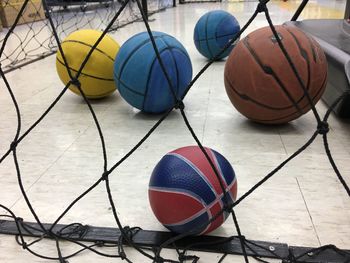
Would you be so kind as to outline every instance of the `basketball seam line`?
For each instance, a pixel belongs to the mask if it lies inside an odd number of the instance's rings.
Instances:
[[[216,198],[211,202],[205,205],[209,207],[209,209],[205,209],[210,212],[208,212],[209,220],[213,217],[212,216],[210,209],[211,208],[217,203],[219,204],[221,208],[223,207],[224,203],[222,199],[225,193],[229,192],[230,190],[229,186],[230,188],[231,184],[233,186],[236,181],[236,176],[233,181],[228,185],[225,179],[223,179],[225,182],[225,187],[224,189],[225,191],[221,193],[217,193],[217,192],[210,182],[207,179],[201,171],[189,160],[183,156],[176,153],[170,153],[166,155],[170,155],[178,158],[183,161],[193,169],[197,172],[195,173],[198,174],[209,187]],[[204,231],[209,228],[211,224],[209,224]],[[214,158],[214,162],[216,159],[217,161],[216,156],[211,156]],[[222,173],[220,177],[223,177]],[[231,201],[234,201],[233,197]],[[214,177],[217,179],[219,178]],[[221,187],[220,190],[222,191]],[[223,217],[224,219],[224,214]]]
[[[154,54],[155,55],[151,64],[147,79],[146,86],[145,94],[142,105],[142,110],[144,110],[145,105],[147,96],[148,94],[149,88],[149,84],[151,76],[151,73],[153,70],[154,65],[157,60],[157,56],[155,51],[154,48],[153,47]],[[166,48],[160,51],[159,50],[157,44],[156,42],[156,45],[157,49],[160,57],[163,52],[163,51],[168,49],[169,47],[166,42],[162,39],[164,35],[162,35],[158,38],[163,42],[164,45],[165,43]],[[153,44],[151,42],[152,48],[153,46]],[[162,73],[165,75],[163,71]],[[167,84],[169,84],[168,82]],[[162,72],[162,69],[161,70]]]
[[[215,166],[217,173],[218,171],[218,176],[221,178],[217,178],[215,170],[214,171],[212,167],[210,167],[213,171],[216,179],[218,180],[222,179],[225,183],[224,182],[225,190],[221,194],[216,192],[216,191],[215,187],[214,189],[216,193],[215,196],[216,196],[215,200],[212,202],[212,206],[210,206],[209,210],[214,206],[219,203],[220,209],[223,209],[224,205],[225,205],[222,199],[226,192],[227,186],[226,180],[221,177],[223,177],[222,172],[218,164],[216,157],[212,151],[213,150],[209,149],[209,152],[213,160],[214,168]],[[209,224],[206,227],[202,232],[201,234],[206,232],[211,227],[213,222],[219,219],[219,217],[217,218]],[[209,221],[212,220],[213,216],[211,212],[211,210],[209,215]],[[222,223],[223,223],[225,219],[224,214],[222,214]],[[222,192],[221,186],[220,184],[220,189]]]
[[[175,96],[176,94],[176,99],[178,99],[179,92],[180,86],[179,88],[180,84],[180,80],[179,75],[178,65],[173,52],[172,49],[169,49],[170,53],[171,53],[171,57],[174,62],[176,71],[176,78],[177,82],[176,80],[177,86],[176,84],[176,89]],[[165,39],[162,39],[166,44],[168,47],[171,46]],[[185,57],[188,57],[188,53],[187,56]]]
[[[203,215],[207,215],[209,219],[208,213],[209,214],[207,211],[210,210],[203,207],[201,210],[187,218],[177,222],[177,223],[168,224],[164,224],[165,226],[172,227],[181,226],[188,223],[191,223],[192,220],[196,219],[201,216]]]
[[[268,120],[251,118],[252,117],[247,116],[248,118],[254,121],[264,121],[268,122],[279,121],[289,117],[295,114],[297,112],[292,112],[294,113],[291,113],[282,117],[277,118]],[[245,97],[249,99],[249,100],[264,108],[267,108],[271,110],[284,110],[290,108],[291,106],[287,107],[289,108],[280,109],[276,108],[277,109],[270,109],[272,108],[268,106],[260,103],[260,102],[254,100],[248,96]],[[225,76],[225,78],[228,82],[230,85],[231,90],[232,90],[240,97],[242,97],[242,95],[234,88],[229,79]],[[318,96],[322,89],[319,89],[315,96],[311,99],[314,101],[314,99]],[[326,76],[322,86],[324,86],[326,82],[327,78]],[[303,109],[308,105],[306,105],[301,108]]]
[[[305,34],[308,40],[312,51],[314,62],[317,63],[317,58],[316,53],[314,48],[315,48],[314,44],[313,42],[307,34]]]
[[[87,46],[91,48],[94,46],[89,44],[88,44],[78,40],[66,40],[61,43],[61,46],[63,46],[63,44],[71,42],[76,43],[83,44],[81,45]],[[107,54],[107,53],[100,49],[96,47],[94,50],[95,52],[95,50],[103,54],[108,58],[114,62],[114,58],[113,58]]]
[[[214,164],[216,169],[217,169],[218,173],[225,184],[225,187],[229,186],[228,185],[226,179],[223,175],[222,171],[217,158],[214,152],[211,149],[209,150],[214,161],[213,164]]]
[[[317,63],[317,58],[315,50],[314,44],[313,42],[307,34],[305,34],[308,39],[312,52],[313,56],[314,62]]]
[[[307,38],[311,48],[315,64],[316,62],[317,64],[316,53],[315,55],[314,45],[311,40],[309,36],[306,34],[305,33],[306,38]],[[292,36],[295,40],[298,46],[300,46],[300,45],[297,39],[293,33],[287,28],[286,29]],[[313,103],[314,101],[314,99],[318,96],[320,92],[323,88],[322,89],[319,89],[316,94],[312,99]],[[327,71],[326,74],[325,78],[322,83],[322,87],[324,87],[325,84],[327,79]],[[309,64],[310,62],[307,57],[308,68],[309,70]],[[304,98],[305,97],[305,93],[304,93],[301,99],[300,100]],[[309,82],[308,85],[306,88],[308,91],[309,89]],[[310,79],[311,72],[310,70],[309,73],[309,77]],[[304,109],[307,105],[306,105],[302,108]]]
[[[170,156],[169,155],[179,159],[181,160],[194,170],[205,183],[209,188],[216,199],[216,197],[217,194],[210,182],[198,168],[189,160],[185,157],[179,154],[173,152],[166,155]]]
[[[163,187],[155,186],[149,186],[149,189],[152,190],[160,192],[173,193],[177,194],[175,193],[183,194],[189,197],[190,197],[198,202],[202,205],[207,205],[204,199],[203,199],[197,194],[192,191],[182,188]]]
[[[218,21],[217,26],[221,24],[222,23],[224,19],[229,18],[231,17],[229,15],[225,15],[225,16],[221,18],[219,22]],[[215,37],[221,37],[217,35],[217,30],[215,30]]]
[[[294,107],[294,105],[286,106],[288,107],[277,108],[266,105],[251,98],[245,94],[242,94],[237,91],[234,87],[234,86],[229,79],[225,76],[226,81],[228,81],[231,87],[235,92],[237,95],[243,99],[248,98],[253,102],[259,105],[260,106],[273,110],[285,110]],[[300,103],[304,98],[305,94],[304,93],[301,97],[296,100],[297,103]],[[308,80],[307,90],[309,90],[309,82]],[[308,60],[307,61],[308,63]]]
[[[205,213],[207,213],[208,217],[208,221],[210,221],[213,217],[213,216],[210,210],[212,208],[218,203],[222,209],[222,199],[224,195],[224,193],[228,193],[231,195],[230,191],[230,187],[233,187],[237,182],[236,178],[234,178],[234,180],[225,188],[225,192],[220,194],[211,202],[209,204],[205,203],[205,201],[192,191],[184,192],[183,189],[172,188],[168,188],[164,191],[161,190],[165,188],[161,188],[155,187],[153,186],[149,189],[161,192],[177,193],[184,194],[192,198],[199,202],[194,196],[198,196],[203,202],[204,203],[200,202],[203,207],[203,208],[193,215],[188,218],[187,218],[176,223],[170,224],[166,224],[164,225],[170,226],[174,226],[181,225],[187,223],[188,223],[199,215],[201,215]],[[216,221],[218,218],[215,219],[215,220],[206,226],[202,233],[206,231],[210,227],[212,223]],[[223,220],[222,224],[225,220],[225,217],[223,215]],[[232,197],[232,201],[234,202],[235,201]],[[176,191],[176,190],[180,190],[181,191]],[[189,195],[186,194],[189,193]]]
[[[82,75],[96,79],[107,81],[114,81],[114,79],[111,79],[94,76],[83,72],[81,72],[81,76]],[[64,63],[65,62],[63,62],[57,57],[56,59],[61,65],[66,66]],[[75,72],[76,73],[79,71],[77,70],[76,70],[68,65],[68,69]]]
[[[186,55],[187,58],[188,56],[188,54],[187,54],[180,49],[176,48],[176,46],[169,46],[161,37],[160,39],[160,40],[165,42],[165,45],[168,46],[159,52],[160,55],[164,52],[168,50],[171,54],[172,59],[173,57],[172,49],[176,49],[180,51],[182,53]],[[145,98],[146,98],[148,93],[149,87],[150,75],[152,74],[148,74],[148,77],[146,85]],[[151,73],[155,62],[157,61],[157,57],[155,56],[152,62],[149,73],[150,71]],[[144,106],[146,99],[144,99],[142,109],[144,109]],[[169,85],[169,83],[166,83],[166,85]],[[169,88],[172,89],[171,85]],[[163,72],[161,73],[165,75]],[[162,37],[164,36],[160,36]],[[171,82],[170,84],[172,84]],[[168,72],[167,73],[168,75]]]
[[[218,36],[217,33],[217,29],[215,32],[215,39],[219,39],[226,36],[233,35],[231,34],[224,35]],[[227,15],[221,19],[218,24],[222,23],[222,21],[228,17],[229,19],[230,17],[231,16]],[[233,46],[237,43],[239,39],[235,39],[237,40],[233,43],[232,42],[232,46]],[[234,19],[237,23],[238,24],[238,22],[235,18],[236,17],[233,17],[233,21]],[[233,33],[234,37],[237,33]],[[218,47],[222,50],[224,48]],[[240,26],[238,25],[239,29],[240,31]],[[227,44],[226,42],[225,46]],[[227,50],[229,50],[228,48]]]
[[[290,31],[286,28],[286,31],[291,35],[293,40],[295,41],[300,52],[301,57],[304,58],[307,64],[307,83],[305,87],[306,91],[309,91],[310,89],[311,70],[310,65],[310,61],[306,50],[302,48],[302,47],[295,35]],[[303,87],[300,88],[303,90],[303,94],[298,102],[298,103],[306,97],[306,94],[303,88]],[[303,50],[306,56],[305,58],[303,55]],[[299,75],[299,72],[298,73]]]
[[[120,82],[121,83],[123,87],[124,88],[125,88],[131,92],[132,92],[136,94],[141,96],[145,96],[146,95],[142,93],[135,90],[131,88],[127,85],[124,83],[125,82],[119,79],[118,78],[116,74],[117,73],[113,73],[115,80],[119,81],[118,82],[118,86],[117,84],[118,87]],[[120,93],[120,90],[119,91]]]
[[[233,180],[229,185],[226,186],[224,190],[226,190],[217,198],[220,198],[220,200],[223,204],[223,200],[222,200],[224,196],[224,194],[228,194],[230,197],[233,203],[237,200],[232,196],[232,195],[231,191],[235,184],[237,184],[237,179],[235,176]],[[226,217],[225,216],[225,210],[223,214],[223,222],[228,218]],[[222,206],[221,206],[222,208],[224,207]]]
[[[118,75],[115,71],[113,74],[115,78],[118,81],[116,82],[121,82],[124,87],[130,91],[135,93],[144,97],[142,104],[142,110],[144,110],[145,97],[147,96],[147,86],[144,94],[140,92],[136,91],[127,85],[123,84],[125,83],[121,81],[121,77],[124,70],[124,69],[128,63],[135,51],[139,50],[142,47],[148,44],[150,40],[151,39],[147,38],[132,50],[129,55],[125,58],[121,67],[120,66],[119,74],[119,78]],[[156,39],[161,38],[165,35],[155,36],[153,35],[154,40],[158,40]],[[118,91],[122,94],[124,92],[121,90]],[[148,78],[150,74],[150,70],[148,73]],[[146,83],[148,86],[148,79]],[[117,86],[119,86],[119,83],[118,84]],[[168,36],[171,37],[173,36]],[[152,64],[153,66],[153,61]]]
[[[251,120],[256,121],[262,121],[267,122],[278,121],[288,118],[293,115],[297,113],[298,112],[294,112],[290,114],[279,118],[267,120],[262,119],[258,119],[250,118]],[[314,101],[314,100],[319,94],[322,89],[319,89],[319,90],[316,95],[312,98],[312,101]],[[301,108],[302,110],[306,108],[309,105],[307,104],[305,105]]]
[[[122,75],[125,67],[128,63],[134,53],[135,52],[139,50],[139,49],[147,44],[148,44],[149,40],[150,39],[146,39],[142,42],[132,50],[129,54],[124,60],[122,65],[120,66],[119,73],[114,71],[114,76],[115,76],[117,81],[120,81]],[[155,40],[160,37],[158,36],[153,36]],[[118,76],[119,74],[119,78]],[[124,44],[125,46],[125,43]],[[118,60],[118,57],[117,58]]]
[[[211,59],[213,56],[211,49],[210,49],[207,37],[208,37],[207,27],[209,18],[210,16],[210,12],[209,14],[206,18],[205,25],[205,34],[206,38],[205,42],[206,40],[206,45],[210,54]]]
[[[199,46],[198,49],[201,50],[201,42],[200,41],[196,41],[194,38],[195,45],[197,42]],[[199,39],[199,32],[198,31],[200,30],[196,30],[195,33],[198,37]]]
[[[182,194],[190,198],[191,198],[201,204],[201,209],[194,214],[189,217],[188,217],[177,222],[176,223],[166,224],[162,223],[166,226],[180,226],[189,223],[194,219],[195,219],[200,216],[205,214],[209,215],[207,211],[211,208],[207,209],[207,205],[205,201],[202,198],[192,191],[176,188],[166,188],[154,186],[152,186],[148,189],[155,191],[166,193],[169,193]]]
[[[314,62],[317,63],[317,58],[316,53],[314,49],[314,43],[313,45],[312,41],[309,36],[305,33],[306,38],[307,38],[310,45],[311,50],[313,55]],[[284,26],[287,31],[294,37],[294,35],[288,28]]]
[[[269,67],[271,70],[271,74],[269,74],[264,70],[265,65],[263,65],[256,53],[252,50],[248,42],[249,37],[246,37],[243,41],[244,46],[246,47],[251,54],[254,59],[261,68],[265,73],[272,76],[279,85],[281,89],[287,97],[290,102],[292,102],[293,105],[291,106],[297,108],[297,111],[301,110],[300,109],[297,103],[293,98],[286,88],[285,88],[283,84],[271,67]],[[295,106],[297,105],[298,107]]]
[[[243,93],[239,93],[234,87],[234,86],[231,81],[231,80],[226,77],[228,76],[224,76],[225,80],[229,83],[230,87],[241,99],[250,101],[264,108],[268,108],[267,109],[280,111],[289,109],[293,106],[284,107],[280,108],[270,106],[262,103],[254,99]]]
[[[220,202],[221,208],[223,208],[225,204],[225,203],[223,199],[226,193],[227,194],[228,194],[230,199],[231,199],[232,202],[235,202],[235,198],[232,196],[231,189],[237,181],[236,175],[235,174],[233,170],[233,177],[234,175],[232,182],[228,183],[227,179],[224,175],[216,155],[214,151],[211,149],[209,150],[211,154],[220,177],[224,184],[224,191],[221,195],[220,193]],[[223,222],[226,220],[227,216],[226,217],[224,212],[222,215],[223,217]],[[228,200],[225,198],[226,199],[225,201],[229,202],[231,200]]]
[[[118,77],[115,72],[113,73],[115,80],[116,80],[122,84],[123,86],[124,87],[130,91],[133,92],[138,95],[145,96],[146,96],[146,93],[144,94],[133,89],[127,85],[119,78]],[[176,48],[176,46],[168,46],[168,47],[162,50],[161,53],[165,50],[170,50],[171,52],[171,50]],[[188,54],[179,49],[176,49],[179,51],[188,57]],[[120,89],[119,91],[121,93],[122,93]],[[117,86],[119,86],[118,84]]]
[[[226,37],[231,35],[233,34],[224,34],[226,35],[222,35],[206,39],[195,39],[195,41],[200,42],[208,40],[214,40],[218,38]]]

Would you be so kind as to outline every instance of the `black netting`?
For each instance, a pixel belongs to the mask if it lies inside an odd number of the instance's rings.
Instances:
[[[64,1],[54,0],[46,1],[46,11],[40,0],[32,0],[28,2],[19,19],[18,24],[13,30],[4,49],[0,62],[5,73],[22,66],[26,64],[56,53],[57,49],[57,44],[47,17],[51,17],[59,39],[62,40],[71,33],[77,30],[86,28],[100,30],[104,30],[109,22],[115,15],[122,5],[123,1],[110,0]],[[23,2],[19,1],[6,0],[1,2],[5,18],[4,30],[1,34],[0,44],[4,43],[4,37],[11,28],[18,13],[23,5]],[[130,1],[123,12],[109,29],[109,31],[113,31],[123,26],[141,19],[141,15],[134,1]],[[148,15],[152,14],[173,6],[172,0],[152,0],[147,2]]]
[[[76,74],[71,76],[71,81],[64,87],[59,95],[37,121],[25,131],[21,131],[21,114],[17,99],[12,92],[12,88],[5,75],[6,63],[3,63],[0,72],[3,81],[12,99],[18,121],[17,130],[7,152],[1,156],[0,164],[6,159],[12,157],[16,168],[19,187],[26,202],[37,223],[37,228],[26,223],[5,206],[0,205],[8,214],[3,216],[13,219],[17,226],[19,233],[16,240],[24,249],[37,256],[45,259],[56,260],[62,263],[83,251],[87,250],[109,258],[120,258],[126,261],[131,262],[124,248],[124,244],[132,247],[145,257],[155,262],[197,262],[200,257],[186,253],[197,244],[190,244],[184,249],[178,249],[176,241],[195,233],[197,229],[181,234],[173,236],[156,248],[148,248],[140,246],[133,242],[133,238],[141,229],[137,227],[131,227],[123,226],[119,219],[109,180],[112,172],[127,159],[132,157],[133,153],[139,148],[169,115],[172,110],[180,111],[183,120],[194,140],[200,148],[217,176],[220,183],[221,181],[218,172],[200,142],[187,117],[183,99],[196,81],[213,62],[215,58],[202,68],[189,84],[186,94],[181,98],[176,98],[174,91],[174,106],[160,118],[136,145],[131,149],[117,162],[112,164],[108,163],[107,152],[103,133],[93,107],[81,89],[78,79],[85,65],[91,54],[106,33],[115,27],[123,16],[137,13],[141,14],[157,55],[158,60],[165,75],[167,75],[157,49],[147,20],[142,11],[140,0],[132,1],[127,0],[121,3],[102,2],[103,10],[109,10],[106,6],[115,4],[119,7],[115,12],[102,15],[100,11],[88,13],[79,20],[75,13],[82,10],[63,11],[66,6],[53,7],[48,1],[45,7],[48,21],[44,22],[46,30],[53,33],[53,37],[46,39],[48,46],[61,48],[60,41],[67,33],[76,30],[77,26],[82,27],[91,27],[92,19],[88,19],[89,15],[93,17],[100,16],[101,24],[94,24],[95,28],[104,27],[104,32],[92,48]],[[66,92],[69,85],[75,85],[83,97],[90,112],[99,135],[102,148],[103,164],[103,171],[99,179],[74,200],[48,228],[39,218],[23,186],[21,171],[17,154],[17,148],[23,139],[30,136],[31,131],[35,129]],[[231,45],[254,20],[259,13],[264,14],[279,45],[299,81],[299,85],[311,105],[315,120],[315,130],[308,141],[255,185],[245,193],[232,205],[228,204],[208,222],[204,223],[207,225],[225,211],[230,213],[238,236],[230,236],[219,242],[223,244],[234,239],[239,240],[241,253],[244,257],[245,262],[249,262],[248,254],[257,260],[263,262],[268,262],[261,259],[257,250],[265,250],[275,257],[287,262],[299,262],[304,255],[314,255],[326,250],[330,250],[345,257],[345,262],[349,262],[350,258],[349,253],[339,249],[333,245],[324,246],[306,251],[305,254],[295,255],[291,249],[289,255],[282,257],[278,256],[271,248],[260,245],[255,242],[246,239],[239,226],[239,219],[235,212],[234,208],[251,195],[259,187],[271,178],[288,163],[302,152],[315,141],[316,137],[322,136],[326,153],[337,178],[350,197],[350,189],[341,174],[331,153],[331,147],[328,143],[327,134],[329,130],[328,125],[328,118],[333,108],[343,99],[346,94],[342,96],[331,106],[323,117],[320,116],[311,99],[293,63],[277,34],[270,18],[267,4],[269,0],[260,0],[255,11],[246,24],[227,46]],[[70,210],[74,210],[74,205],[100,184],[104,184],[107,192],[111,208],[116,224],[121,232],[121,237],[117,240],[117,245],[110,245],[97,242],[92,245],[87,245],[72,238],[72,235],[84,236],[90,227],[77,223],[69,225],[57,233],[53,231],[55,227]],[[48,257],[42,253],[36,252],[33,245],[48,237],[55,241],[57,252],[57,257]],[[12,32],[8,32],[2,44],[0,56],[3,61],[7,59],[6,51],[12,38],[17,38],[16,29]],[[82,247],[75,252],[68,255],[62,253],[61,245],[63,240]],[[178,252],[178,260],[165,259],[162,252],[164,247],[172,247]],[[40,237],[29,241],[22,235],[21,228],[30,233],[35,231],[40,233]],[[107,253],[99,251],[101,247],[117,246],[113,253]],[[29,31],[26,39],[32,39],[34,23],[28,25]],[[97,7],[86,4],[84,11]],[[217,262],[225,261],[226,254],[223,254]],[[207,243],[207,245],[218,245],[215,243]],[[225,194],[225,189],[221,183],[222,190]],[[19,15],[14,24],[19,21]],[[24,5],[30,4],[27,0]],[[293,105],[297,108],[297,102]],[[61,30],[61,27],[68,31]],[[82,8],[79,4],[78,9]]]

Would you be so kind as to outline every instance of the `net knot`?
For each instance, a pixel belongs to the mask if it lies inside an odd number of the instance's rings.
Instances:
[[[23,242],[22,245],[22,249],[26,250],[28,247],[27,243],[25,242]]]
[[[228,204],[224,204],[223,209],[223,211],[230,213],[232,211],[233,205]]]
[[[328,133],[329,131],[329,125],[326,121],[322,121],[318,124],[317,129],[318,133],[324,135]]]
[[[139,227],[132,227],[132,228],[128,226],[126,226],[123,228],[125,236],[130,240],[132,240],[134,235],[138,233],[141,228]]]
[[[81,82],[76,78],[74,78],[70,80],[69,84],[73,85],[79,88],[81,87]]]
[[[192,260],[192,263],[197,263],[200,258],[198,256],[192,255],[185,255],[183,251],[182,253],[179,253],[179,257],[178,258],[180,262],[184,262],[187,261]]]
[[[45,232],[45,236],[50,238],[54,239],[58,236],[60,236],[60,232],[58,230],[55,234],[52,230],[46,230]]]
[[[182,100],[177,100],[174,107],[176,108],[174,109],[177,109],[184,110],[185,106]]]
[[[104,241],[100,240],[96,241],[95,242],[96,246],[99,247],[103,247],[105,243]]]
[[[15,150],[18,144],[18,142],[17,141],[13,141],[10,145],[10,150],[13,150],[11,151]]]
[[[296,262],[297,259],[296,258],[293,253],[291,249],[289,249],[289,253],[287,258],[282,261],[282,263],[289,263]]]
[[[103,173],[101,177],[104,182],[108,177],[109,173],[110,172],[107,171],[103,172]]]
[[[164,263],[165,261],[163,257],[162,259],[162,257],[158,255],[154,258],[154,262],[159,263]]]
[[[84,237],[87,232],[88,232],[89,228],[89,226],[87,225],[83,225],[80,223],[74,223],[70,224],[57,231],[57,235],[62,237],[66,236],[69,237],[73,236],[77,236],[80,238]],[[53,233],[52,233],[53,235],[55,234]]]
[[[266,5],[268,1],[266,0],[259,0],[259,3],[257,7],[257,11],[258,13],[265,12],[267,9]]]
[[[120,258],[123,260],[125,260],[127,257],[125,252],[124,251],[120,251],[119,254]]]

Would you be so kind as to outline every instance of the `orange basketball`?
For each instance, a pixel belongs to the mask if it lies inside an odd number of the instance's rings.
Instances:
[[[251,33],[239,42],[230,54],[225,66],[224,78],[226,91],[232,103],[238,111],[250,119],[259,123],[272,124],[277,124],[286,123],[297,118],[303,114],[309,111],[311,107],[304,93],[302,86],[298,80],[279,46],[270,28],[264,27]],[[327,82],[327,63],[324,52],[316,41],[295,27],[287,26],[276,26],[276,29],[283,44],[295,66],[300,76],[303,83],[310,95],[314,104],[319,100],[323,93]]]

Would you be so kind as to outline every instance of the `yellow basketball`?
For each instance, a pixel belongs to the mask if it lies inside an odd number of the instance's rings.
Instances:
[[[112,93],[117,89],[113,77],[113,67],[115,58],[119,50],[120,46],[113,38],[106,34],[92,54],[83,69],[81,74],[78,79],[81,83],[81,87],[86,97],[94,99],[95,98],[102,98]],[[75,76],[87,55],[97,40],[102,34],[102,32],[96,30],[84,29],[72,33],[61,43],[64,54],[68,64],[69,69],[72,75]],[[59,50],[56,55],[56,67],[59,77],[65,85],[71,80],[67,71],[61,52]],[[70,85],[69,89],[75,93],[81,95],[78,89],[75,85]]]

